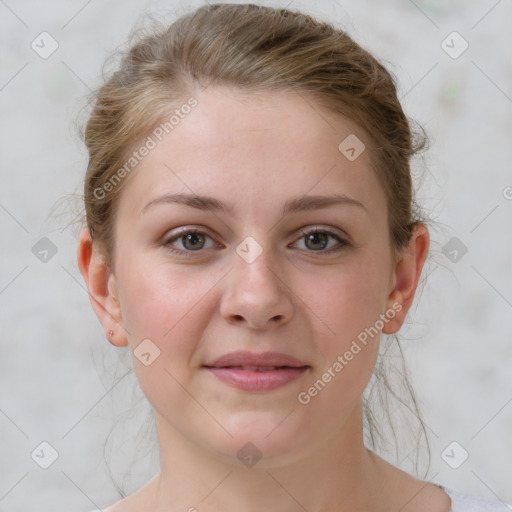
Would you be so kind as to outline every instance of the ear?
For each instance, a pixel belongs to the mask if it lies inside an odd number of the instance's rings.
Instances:
[[[121,347],[127,345],[126,331],[122,323],[122,314],[118,298],[116,279],[114,275],[106,264],[103,256],[99,251],[97,245],[93,243],[90,231],[87,226],[80,234],[77,255],[78,265],[86,284],[92,306],[105,331],[107,339],[115,346]],[[111,329],[114,333],[111,337],[107,334]]]
[[[387,307],[386,311],[392,311],[396,312],[395,316],[388,321],[381,331],[386,334],[392,334],[396,332],[400,329],[404,322],[406,315],[412,304],[422,269],[427,256],[430,242],[429,232],[425,224],[419,222],[414,225],[412,235],[409,244],[401,253],[399,260],[396,264],[393,273],[392,280],[387,301]]]

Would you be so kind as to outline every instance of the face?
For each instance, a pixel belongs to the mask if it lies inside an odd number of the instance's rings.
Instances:
[[[222,457],[232,457],[250,440],[269,461],[303,456],[338,434],[341,426],[353,424],[362,393],[375,366],[380,332],[394,329],[401,307],[393,293],[396,277],[388,226],[386,200],[370,162],[370,142],[363,131],[349,120],[322,110],[306,97],[284,92],[246,95],[225,89],[211,87],[195,95],[199,104],[140,162],[123,189],[115,215],[115,271],[108,282],[119,303],[119,318],[127,333],[118,328],[115,336],[126,336],[139,382],[156,413],[159,436],[199,446]],[[367,147],[354,161],[337,147],[350,135],[355,135]],[[189,201],[187,196],[203,196],[208,199]]]

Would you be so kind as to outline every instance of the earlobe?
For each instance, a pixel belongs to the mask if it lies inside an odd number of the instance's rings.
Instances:
[[[119,347],[127,345],[126,331],[122,323],[122,313],[118,299],[116,279],[114,275],[106,264],[103,255],[99,252],[98,248],[94,246],[89,228],[85,227],[80,234],[77,255],[78,265],[87,287],[91,304],[105,331],[110,342],[114,345]]]
[[[387,322],[382,331],[384,334],[392,334],[398,331],[403,324],[407,313],[411,306],[413,301],[423,266],[427,257],[430,241],[428,229],[423,223],[419,222],[414,225],[412,235],[409,243],[407,247],[403,249],[400,259],[395,265],[391,288],[388,296],[387,305],[387,310],[395,310],[394,317]]]

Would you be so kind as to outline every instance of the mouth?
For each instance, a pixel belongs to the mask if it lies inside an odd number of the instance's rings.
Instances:
[[[302,367],[278,366],[211,366],[205,365],[206,368],[223,368],[241,370],[248,371],[261,372],[279,370],[291,368],[304,368]],[[307,365],[303,366],[306,367]]]
[[[210,363],[202,366],[213,374],[219,381],[241,390],[258,392],[271,391],[286,385],[297,379],[312,367],[290,355],[273,352],[268,352],[257,354],[244,351],[227,354]]]

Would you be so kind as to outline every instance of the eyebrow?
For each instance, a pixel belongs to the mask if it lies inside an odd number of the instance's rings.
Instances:
[[[367,213],[366,207],[359,201],[345,195],[331,195],[327,196],[315,195],[306,195],[301,197],[290,199],[285,202],[282,212],[283,216],[288,214],[316,210],[339,205],[355,206],[362,209]],[[226,203],[209,196],[202,196],[193,194],[178,193],[174,194],[165,194],[154,199],[145,205],[141,211],[141,215],[149,208],[158,204],[183,204],[201,210],[209,210],[234,215],[234,205],[231,203]]]

